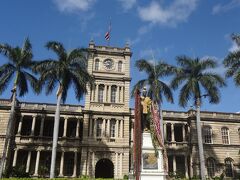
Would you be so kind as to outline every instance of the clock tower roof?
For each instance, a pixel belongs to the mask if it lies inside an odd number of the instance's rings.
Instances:
[[[93,52],[98,54],[113,55],[122,56],[120,55],[126,56],[130,56],[131,58],[132,54],[132,53],[128,44],[124,45],[126,46],[122,48],[109,46],[96,46],[94,42],[95,41],[91,41],[88,48],[89,52]]]

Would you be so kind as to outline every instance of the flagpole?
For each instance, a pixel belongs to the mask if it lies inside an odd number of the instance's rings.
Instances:
[[[107,46],[110,46],[111,32],[111,17],[110,19],[109,26],[107,32],[105,34],[105,39],[107,42]]]
[[[108,46],[110,46],[111,34],[111,18],[110,16],[109,29],[109,37]]]

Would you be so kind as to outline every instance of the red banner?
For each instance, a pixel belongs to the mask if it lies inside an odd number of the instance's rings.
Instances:
[[[134,175],[136,179],[137,180],[141,179],[140,178],[141,166],[142,147],[142,143],[141,118],[141,101],[140,92],[141,91],[137,90],[135,92],[135,112],[134,127],[134,143],[133,147],[134,151],[133,153],[134,157]]]

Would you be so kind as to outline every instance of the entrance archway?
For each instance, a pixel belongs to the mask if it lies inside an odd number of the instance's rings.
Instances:
[[[103,158],[105,159],[101,159],[97,162],[95,170],[95,178],[114,178],[114,166],[112,162],[113,161],[108,160],[110,159]]]

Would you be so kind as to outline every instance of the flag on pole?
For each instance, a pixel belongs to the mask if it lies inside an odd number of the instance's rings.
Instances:
[[[110,37],[111,27],[111,22],[110,22],[108,30],[105,34],[105,40],[110,41]]]

